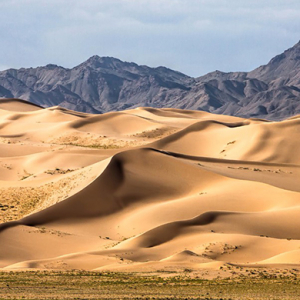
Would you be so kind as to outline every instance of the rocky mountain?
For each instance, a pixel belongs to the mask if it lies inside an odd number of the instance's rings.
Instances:
[[[10,69],[0,72],[0,97],[7,98],[21,98],[45,107],[57,105],[70,109],[92,113],[100,113],[142,106],[155,107],[170,107],[208,111],[214,113],[233,115],[245,117],[254,117],[272,119],[282,119],[300,113],[300,42],[293,47],[272,59],[269,63],[250,72],[235,72],[227,73],[216,71],[197,78],[192,78],[179,72],[174,71],[164,67],[152,68],[122,61],[117,58],[93,56],[83,63],[71,69],[51,64],[42,67],[32,68]]]

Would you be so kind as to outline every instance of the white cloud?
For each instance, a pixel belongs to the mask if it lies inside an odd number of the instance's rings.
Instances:
[[[51,62],[70,67],[78,64],[92,55],[114,56],[122,59],[152,66],[164,65],[195,76],[217,69],[226,71],[249,70],[267,61],[274,55],[291,46],[299,40],[300,24],[300,2],[295,0],[243,0],[137,0],[50,0],[18,0],[0,1],[0,8],[2,15],[0,21],[0,35],[2,47],[0,47],[0,65],[15,67],[43,65]]]

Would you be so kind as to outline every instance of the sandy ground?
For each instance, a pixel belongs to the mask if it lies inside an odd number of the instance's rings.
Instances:
[[[245,119],[196,111],[145,108],[95,115],[80,113],[56,107],[45,109],[14,99],[0,103],[0,268],[7,270],[45,269],[52,270],[71,270],[75,269],[122,272],[194,272],[200,276],[210,278],[227,277],[225,270],[233,270],[241,274],[251,269],[288,271],[300,269],[300,116],[279,122],[268,122],[264,120]]]

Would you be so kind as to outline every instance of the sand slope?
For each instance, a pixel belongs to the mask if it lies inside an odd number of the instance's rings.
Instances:
[[[280,122],[267,122],[263,120],[238,118],[197,111],[144,108],[98,115],[79,113],[56,107],[42,109],[12,98],[0,104],[0,268],[9,269],[39,268],[44,269],[71,269],[135,271],[216,269],[225,264],[232,264],[251,267],[300,266],[299,248],[300,244],[300,151],[300,118],[296,117]]]

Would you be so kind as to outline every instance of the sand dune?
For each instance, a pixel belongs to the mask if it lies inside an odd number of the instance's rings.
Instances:
[[[4,110],[20,112],[28,112],[43,109],[41,106],[28,102],[24,100],[19,99],[15,99],[11,98],[12,99],[3,98],[5,99],[0,99],[0,109]]]
[[[17,99],[0,100],[0,269],[71,269],[137,271],[153,272],[157,270],[218,270],[224,265],[232,264],[242,267],[300,267],[299,250],[300,244],[299,221],[300,205],[300,129],[300,119],[296,117],[279,122],[268,122],[256,119],[245,119],[196,111],[173,109],[140,108],[101,115],[84,114],[56,107],[44,109]]]

